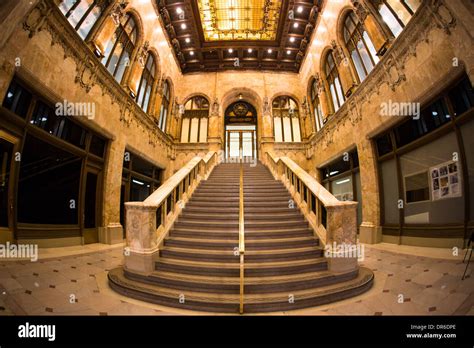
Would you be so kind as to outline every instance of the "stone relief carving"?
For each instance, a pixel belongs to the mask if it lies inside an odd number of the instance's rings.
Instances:
[[[217,97],[216,97],[213,103],[212,108],[211,116],[218,116],[219,114],[219,109],[220,107],[219,102]]]

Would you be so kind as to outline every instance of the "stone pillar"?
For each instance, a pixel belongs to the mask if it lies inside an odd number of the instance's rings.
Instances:
[[[116,139],[111,142],[104,173],[103,208],[103,216],[104,226],[99,228],[99,239],[101,243],[110,244],[115,244],[123,242],[123,228],[120,222],[120,201],[123,163],[125,147],[125,141],[121,139]]]
[[[127,246],[125,250],[125,263],[124,268],[128,271],[148,275],[154,271],[154,255],[158,250],[159,245],[158,240],[156,221],[156,216],[157,206],[147,205],[142,202],[128,202],[125,204],[126,218],[127,242]]]
[[[375,152],[372,144],[369,139],[363,139],[357,146],[360,168],[361,188],[362,198],[361,196],[362,208],[362,222],[359,228],[360,240],[363,243],[373,244],[381,242],[382,236],[380,222],[380,200],[378,180],[377,161]]]
[[[326,240],[325,255],[328,260],[328,270],[335,273],[346,272],[358,269],[358,264],[356,252],[357,240],[356,241],[357,227],[357,202],[340,202],[345,204],[329,205],[326,206],[327,215]]]

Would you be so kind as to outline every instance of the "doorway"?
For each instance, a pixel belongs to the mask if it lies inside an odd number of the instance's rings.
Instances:
[[[244,159],[256,159],[258,151],[257,146],[257,116],[255,108],[250,104],[244,101],[239,101],[232,104],[226,109],[225,118],[225,149],[226,159],[238,158],[242,157]]]

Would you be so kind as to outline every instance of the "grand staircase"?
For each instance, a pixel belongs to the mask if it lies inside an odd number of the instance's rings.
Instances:
[[[201,182],[167,237],[156,261],[154,274],[144,275],[129,272],[121,268],[113,270],[109,273],[110,284],[113,289],[128,296],[171,307],[210,312],[239,313],[239,255],[238,250],[239,234],[239,164],[219,164],[207,180]],[[244,164],[245,250],[245,313],[286,311],[315,306],[355,296],[369,289],[373,281],[373,273],[365,268],[338,274],[330,273],[320,244],[301,212],[290,205],[291,196],[282,183],[274,179],[266,167],[259,163],[255,166]]]

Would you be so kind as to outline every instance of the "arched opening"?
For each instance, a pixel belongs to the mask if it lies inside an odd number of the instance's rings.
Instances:
[[[233,158],[252,159],[257,158],[257,113],[255,107],[251,104],[243,100],[239,100],[229,105],[225,112],[225,151],[227,159]]]

